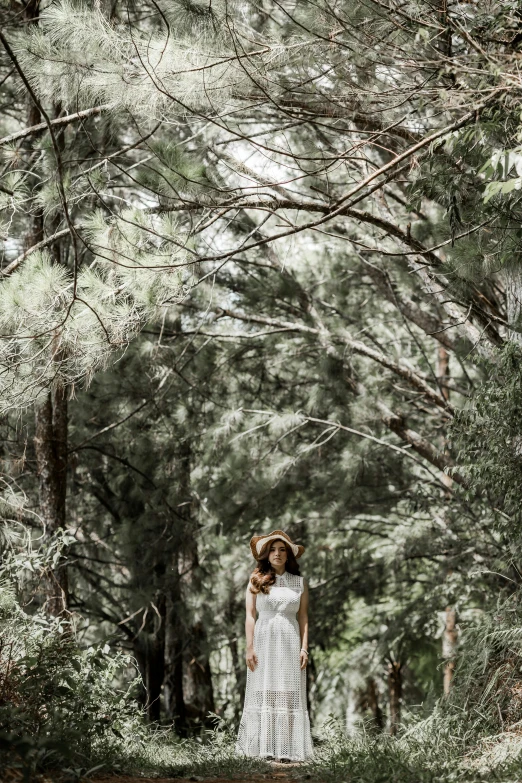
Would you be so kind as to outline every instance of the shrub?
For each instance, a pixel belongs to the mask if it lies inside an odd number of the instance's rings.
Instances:
[[[124,736],[132,730],[134,737],[144,733],[146,727],[141,711],[134,697],[134,688],[137,678],[133,677],[129,687],[123,689],[118,684],[133,661],[121,653],[109,653],[108,645],[79,650],[69,623],[39,615],[28,615],[17,605],[13,588],[4,583],[0,587],[0,760],[4,767],[21,765],[28,769],[70,766],[89,768],[115,753]]]

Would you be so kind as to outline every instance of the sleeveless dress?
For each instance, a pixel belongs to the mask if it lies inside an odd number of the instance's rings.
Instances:
[[[306,702],[306,669],[300,670],[300,633],[296,615],[299,609],[303,585],[302,577],[285,572],[282,576],[276,575],[276,583],[271,586],[269,594],[257,593],[256,598],[256,609],[258,613],[254,634],[254,650],[259,660],[254,672],[247,670],[247,681],[243,714],[239,728],[236,750],[241,755],[303,761],[313,754],[309,717]]]

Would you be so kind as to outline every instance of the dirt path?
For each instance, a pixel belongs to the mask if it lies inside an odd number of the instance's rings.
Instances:
[[[203,783],[261,783],[273,781],[275,783],[298,783],[292,769],[294,765],[288,764],[281,765],[277,764],[273,764],[273,769],[265,773],[250,773],[247,778],[243,775],[239,776],[210,778],[195,775],[190,777],[182,778],[149,778],[126,776],[104,776],[90,779],[89,783],[193,783],[196,781]]]
[[[190,777],[180,778],[149,778],[126,776],[117,777],[113,776],[101,776],[89,781],[89,783],[194,783],[197,781],[203,783],[263,783],[273,781],[273,783],[299,783],[294,771],[300,764],[283,764],[273,763],[271,769],[264,773],[260,772],[234,775],[233,776],[209,778],[195,775]]]
[[[139,776],[113,775],[103,775],[93,778],[85,779],[85,783],[193,783],[197,782],[206,783],[300,783],[293,770],[300,765],[272,763],[272,769],[264,773],[251,773],[229,777],[219,777],[211,778],[194,775],[190,777],[180,778],[147,778]],[[5,770],[0,777],[1,783],[22,783],[23,777],[21,770]],[[39,783],[54,783],[58,778],[46,775],[40,775],[33,779]]]
[[[247,777],[243,776],[223,777],[210,778],[195,775],[187,778],[149,778],[126,776],[109,776],[90,779],[89,783],[193,783],[196,781],[203,783],[263,783],[272,781],[275,783],[298,783],[297,779],[292,773],[292,769],[287,768],[282,770],[274,765],[274,769],[264,773],[250,773]],[[283,765],[287,767],[290,765]]]

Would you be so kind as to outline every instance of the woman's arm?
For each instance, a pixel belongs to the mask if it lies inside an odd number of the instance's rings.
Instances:
[[[300,631],[301,646],[300,659],[300,663],[301,669],[306,668],[308,660],[308,611],[309,595],[307,582],[303,578],[303,591],[301,595],[300,607],[298,613],[298,620]]]
[[[245,623],[246,643],[246,659],[247,667],[253,672],[257,666],[258,660],[254,648],[254,632],[256,620],[256,595],[250,591],[250,583],[248,584],[246,595],[246,619]]]

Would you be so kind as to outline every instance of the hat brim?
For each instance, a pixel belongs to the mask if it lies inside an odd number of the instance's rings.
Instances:
[[[266,548],[271,541],[277,540],[281,540],[288,545],[297,559],[301,557],[305,550],[304,546],[293,543],[289,536],[283,531],[276,530],[267,535],[261,536],[255,536],[251,538],[250,545],[252,554],[255,560],[264,559],[263,554],[266,558]]]

